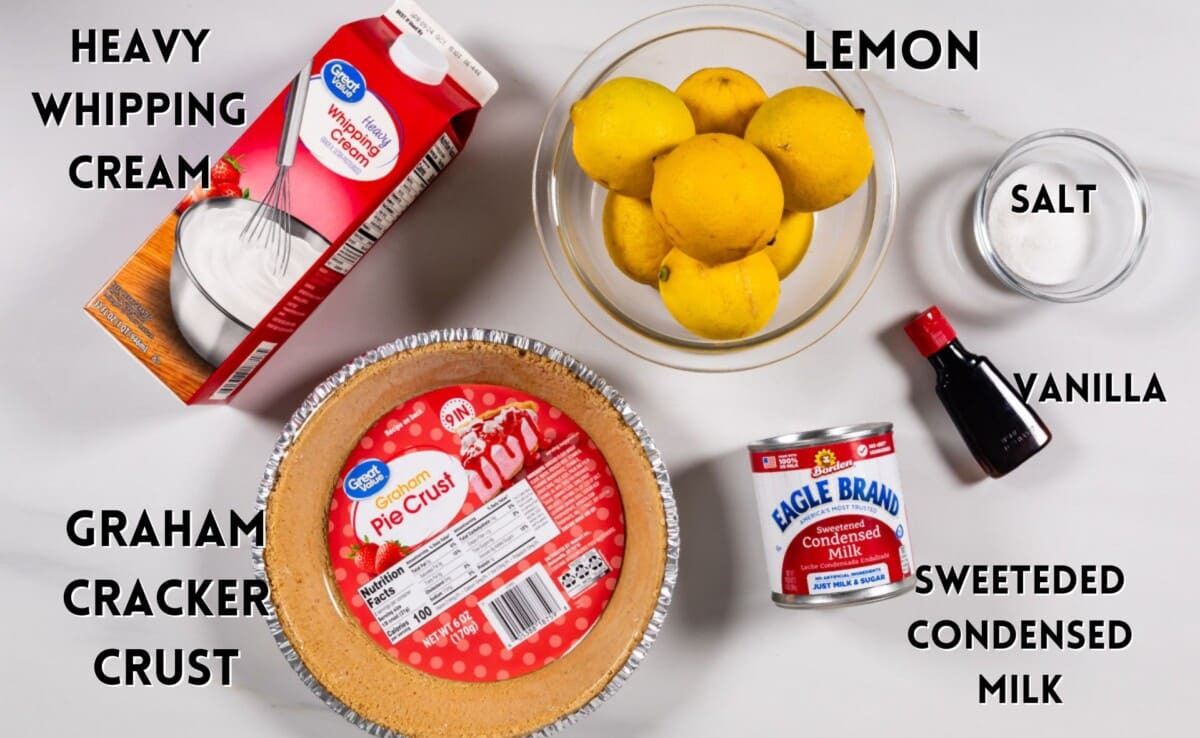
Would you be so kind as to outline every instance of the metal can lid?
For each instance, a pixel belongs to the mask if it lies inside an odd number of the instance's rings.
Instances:
[[[874,422],[825,428],[809,431],[790,433],[762,439],[748,445],[750,451],[769,451],[796,448],[802,448],[820,444],[849,441],[893,432],[892,422]]]

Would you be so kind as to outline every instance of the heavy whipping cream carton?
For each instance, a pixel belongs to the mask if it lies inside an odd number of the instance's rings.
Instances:
[[[281,346],[467,143],[478,113],[496,91],[498,83],[451,36],[411,0],[398,0],[384,15],[341,26],[211,169],[208,187],[196,187],[162,222],[120,270],[90,301],[85,310],[181,399],[190,404],[228,401]]]

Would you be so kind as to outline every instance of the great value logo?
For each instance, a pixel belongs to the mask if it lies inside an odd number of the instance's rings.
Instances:
[[[469,485],[466,472],[457,458],[441,451],[418,449],[391,460],[384,468],[372,467],[365,469],[359,477],[355,473],[366,465],[383,463],[373,460],[365,461],[355,466],[347,477],[347,488],[352,481],[364,489],[352,513],[356,531],[360,540],[396,540],[412,547],[444,529],[457,516],[466,500]]]
[[[374,495],[386,485],[390,477],[390,472],[387,464],[377,459],[368,459],[357,464],[346,476],[343,486],[347,496],[356,500],[366,499]]]
[[[355,67],[345,60],[334,59],[325,63],[322,69],[321,77],[329,91],[337,98],[347,103],[356,103],[363,99],[366,93],[365,77]]]
[[[403,128],[394,117],[391,106],[374,91],[368,89],[364,76],[354,65],[343,59],[331,59],[322,65],[320,74],[321,84],[312,84],[309,89],[300,126],[300,139],[308,153],[322,165],[339,176],[358,181],[375,181],[393,171],[404,142]]]

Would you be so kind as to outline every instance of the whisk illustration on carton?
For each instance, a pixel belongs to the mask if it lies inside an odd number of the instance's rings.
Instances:
[[[242,240],[251,243],[258,243],[270,250],[276,273],[284,272],[290,257],[290,238],[292,230],[290,191],[288,183],[288,171],[294,163],[303,113],[303,105],[308,93],[310,60],[294,80],[288,102],[276,162],[277,168],[275,177],[262,200],[255,209],[239,235]]]
[[[208,187],[192,190],[88,304],[85,310],[187,404],[228,401],[254,375],[461,150],[472,131],[477,114],[497,90],[497,82],[440,26],[412,0],[397,0],[384,15],[341,26],[213,166]]]

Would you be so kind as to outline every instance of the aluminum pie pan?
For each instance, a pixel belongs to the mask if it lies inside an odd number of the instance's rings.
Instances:
[[[278,472],[308,420],[354,376],[375,363],[420,348],[449,343],[481,343],[511,347],[534,354],[558,364],[603,396],[637,438],[655,479],[663,506],[666,535],[665,564],[656,605],[639,641],[631,651],[624,664],[595,696],[576,710],[528,735],[534,737],[554,735],[594,711],[613,696],[641,664],[664,624],[678,577],[680,535],[678,513],[669,476],[658,449],[639,416],[619,393],[595,372],[569,354],[534,339],[500,330],[479,328],[459,328],[422,332],[384,344],[355,358],[315,387],[284,426],[268,459],[258,491],[256,509],[264,514],[278,479]],[[284,632],[272,599],[266,597],[264,617],[274,641],[288,663],[309,689],[329,708],[376,738],[410,738],[359,714],[326,689],[308,669]],[[269,586],[264,559],[265,538],[251,550],[255,577]]]

